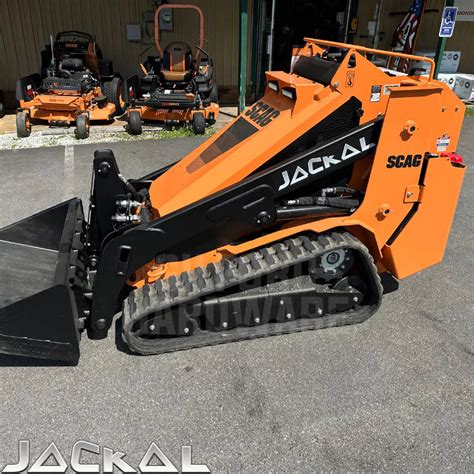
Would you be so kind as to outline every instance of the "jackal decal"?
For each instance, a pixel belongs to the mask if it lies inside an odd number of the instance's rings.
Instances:
[[[307,179],[310,175],[314,175],[322,171],[340,163],[361,153],[371,148],[376,147],[374,143],[367,144],[364,136],[359,141],[361,146],[357,148],[347,143],[345,144],[340,157],[335,157],[335,155],[330,155],[310,158],[305,167],[299,166],[297,167],[290,178],[288,171],[283,171],[282,174],[283,182],[278,189],[280,191],[290,186]]]

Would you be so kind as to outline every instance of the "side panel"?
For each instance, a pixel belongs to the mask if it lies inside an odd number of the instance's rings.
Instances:
[[[382,251],[386,265],[390,268],[397,278],[404,278],[420,270],[440,262],[443,258],[465,171],[465,166],[454,166],[449,159],[440,157],[429,160],[420,202],[415,213],[392,243],[384,247]]]
[[[423,86],[415,87],[407,85],[392,91],[384,121],[380,139],[370,173],[366,194],[363,203],[350,218],[363,222],[365,227],[373,229],[379,250],[391,239],[412,210],[414,204],[419,201],[425,165],[425,155],[441,153],[438,144],[441,137],[449,137],[449,144],[446,151],[454,151],[459,135],[463,117],[463,108],[452,92],[442,87]],[[447,196],[441,182],[436,190],[447,200],[456,201],[457,197]],[[418,236],[418,239],[430,238],[428,229]]]

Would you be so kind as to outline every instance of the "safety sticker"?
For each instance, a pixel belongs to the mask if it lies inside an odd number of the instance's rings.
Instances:
[[[384,95],[386,95],[390,93],[390,90],[391,88],[400,87],[400,84],[388,84],[384,86]]]
[[[450,143],[450,136],[447,134],[445,134],[440,137],[438,137],[437,142],[437,151],[441,152],[446,151]]]
[[[381,85],[375,85],[371,87],[371,91],[370,102],[378,102],[380,101],[381,91]]]
[[[347,87],[351,87],[354,85],[355,71],[351,70],[348,70],[346,73],[346,85]]]

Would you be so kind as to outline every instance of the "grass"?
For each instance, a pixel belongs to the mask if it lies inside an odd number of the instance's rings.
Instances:
[[[145,130],[143,134],[138,136],[132,136],[125,132],[111,132],[92,134],[87,140],[78,140],[71,134],[58,136],[54,135],[45,136],[40,134],[33,133],[29,138],[23,139],[17,138],[14,133],[0,135],[0,150],[4,149],[11,150],[29,148],[75,145],[93,143],[114,142],[170,139],[189,138],[196,137],[190,126],[177,126],[164,130],[160,129],[152,130]],[[205,134],[200,137],[209,137],[216,132],[216,127],[207,127]]]
[[[177,138],[196,137],[191,127],[185,126],[181,126],[168,130],[161,130],[158,132],[159,138],[165,139],[168,138]],[[206,127],[204,136],[209,136],[213,135],[216,131],[214,127]]]
[[[474,116],[474,106],[467,106],[466,108],[465,115],[468,116]]]

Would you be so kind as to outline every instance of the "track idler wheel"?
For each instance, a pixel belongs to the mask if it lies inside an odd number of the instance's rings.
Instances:
[[[17,111],[16,120],[17,136],[21,138],[25,138],[30,136],[31,132],[31,127],[30,114],[27,110]]]
[[[325,253],[316,259],[316,265],[311,265],[310,272],[311,276],[316,279],[320,279],[324,281],[328,281],[340,279],[345,273],[354,263],[354,257],[351,249],[336,249]]]
[[[76,122],[75,135],[77,139],[85,139],[89,137],[90,127],[90,121],[88,115],[84,113],[77,115]]]

